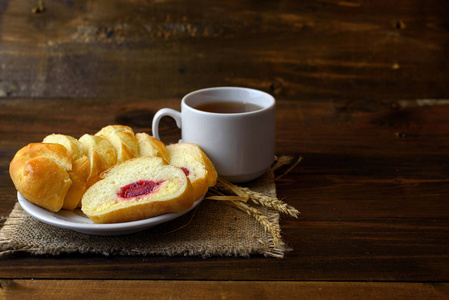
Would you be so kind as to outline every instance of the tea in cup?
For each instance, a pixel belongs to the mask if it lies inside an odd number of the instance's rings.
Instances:
[[[267,93],[253,89],[237,87],[217,87],[204,89],[192,92],[183,97],[181,104],[181,112],[168,108],[164,108],[158,111],[153,118],[152,127],[154,137],[160,140],[159,131],[159,123],[162,117],[167,116],[172,117],[181,131],[181,138],[180,142],[195,143],[206,153],[213,163],[220,177],[235,183],[246,182],[260,177],[274,161],[275,153],[275,99]]]

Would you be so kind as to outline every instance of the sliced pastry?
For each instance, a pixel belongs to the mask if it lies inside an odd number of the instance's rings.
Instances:
[[[72,181],[72,184],[69,189],[66,196],[62,207],[63,209],[72,210],[79,206],[82,196],[87,188],[87,182],[90,172],[90,165],[88,157],[84,154],[82,144],[78,140],[71,136],[60,134],[53,134],[44,138],[43,143],[54,143],[59,144],[65,147],[72,161],[72,168],[68,172],[69,176]]]
[[[159,157],[144,156],[126,161],[113,167],[103,174],[104,178],[96,183],[87,190],[82,199],[82,211],[92,220],[96,223],[113,223],[135,221],[173,212],[178,213],[186,210],[193,205],[194,201],[192,186],[188,178],[181,169],[167,164]]]
[[[151,136],[146,133],[137,133],[135,136],[138,142],[139,148],[139,156],[146,156],[159,157],[163,158],[167,163],[168,161],[168,157],[167,157],[165,144],[157,139]]]
[[[217,173],[212,163],[205,153],[196,144],[190,143],[177,143],[169,145],[166,147],[168,159],[170,164],[179,167],[183,170],[190,180],[194,189],[195,199],[199,199],[205,195],[209,187],[215,186],[217,179]]]
[[[117,158],[117,163],[119,163],[139,156],[139,147],[133,131],[130,127],[121,125],[110,125],[102,128],[99,132],[94,135],[99,136],[104,138],[110,142],[116,150]]]
[[[104,171],[115,165],[117,162],[117,158],[116,151],[112,144],[107,140],[100,136],[85,134],[79,140],[82,145],[84,154],[86,155],[89,161],[89,168],[90,166],[89,175],[87,181],[87,185],[88,187],[92,185],[100,179],[100,174]]]

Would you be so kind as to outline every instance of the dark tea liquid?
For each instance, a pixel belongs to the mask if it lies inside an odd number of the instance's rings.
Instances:
[[[218,113],[239,113],[250,112],[262,109],[263,107],[256,104],[244,102],[221,101],[217,102],[213,102],[201,104],[194,107],[195,109],[207,112]]]

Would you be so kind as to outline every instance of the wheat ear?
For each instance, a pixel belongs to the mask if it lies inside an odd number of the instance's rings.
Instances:
[[[279,199],[275,197],[271,197],[261,193],[252,190],[248,188],[244,187],[237,186],[229,182],[222,178],[218,178],[217,185],[212,189],[218,192],[220,190],[228,193],[231,192],[237,195],[237,197],[241,197],[241,199],[235,199],[246,202],[248,198],[255,203],[291,216],[297,218],[300,213],[298,210]],[[221,199],[214,199],[217,200],[236,200],[234,199],[226,199],[227,196],[221,196]]]
[[[255,208],[245,203],[237,201],[227,201],[226,204],[231,205],[245,212],[251,216],[259,222],[263,227],[266,232],[268,231],[273,237],[273,245],[277,248],[285,245],[281,240],[281,235],[280,228],[274,227],[270,221],[267,216],[265,216],[262,212]]]
[[[240,188],[245,192],[254,203],[264,206],[268,208],[273,209],[296,218],[301,214],[297,209],[281,200],[277,198],[268,196],[264,194],[257,192],[245,187]]]

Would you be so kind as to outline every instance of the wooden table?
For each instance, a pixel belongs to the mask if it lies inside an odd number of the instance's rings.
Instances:
[[[304,157],[300,164],[277,182],[278,196],[301,211],[300,219],[281,218],[284,241],[293,249],[282,259],[255,256],[248,258],[214,257],[210,258],[149,256],[138,257],[87,255],[35,256],[21,254],[0,257],[0,298],[22,298],[30,294],[65,299],[82,297],[86,291],[99,298],[132,298],[289,299],[297,298],[342,299],[390,299],[394,298],[445,299],[449,294],[449,127],[448,48],[447,5],[445,1],[332,1],[264,2],[260,5],[227,1],[212,5],[205,1],[180,3],[167,1],[44,1],[45,12],[34,14],[29,1],[5,1],[0,4],[0,215],[5,222],[16,201],[16,192],[8,174],[9,163],[17,150],[54,132],[80,137],[83,133],[94,133],[107,124],[122,124],[151,133],[151,118],[162,106],[178,109],[181,96],[200,87],[235,85],[257,88],[273,94],[277,100],[277,153]],[[165,119],[160,126],[166,143],[179,139],[179,131],[171,120]]]

